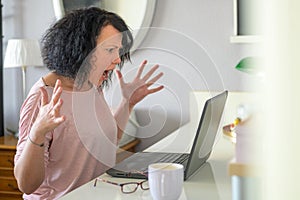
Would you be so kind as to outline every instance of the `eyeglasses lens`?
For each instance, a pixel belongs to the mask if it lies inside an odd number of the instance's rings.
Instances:
[[[148,181],[145,181],[141,183],[141,188],[144,190],[148,190],[149,188]]]
[[[124,184],[122,188],[122,192],[126,193],[130,193],[135,192],[138,186],[138,184],[136,183],[127,183],[129,184]]]

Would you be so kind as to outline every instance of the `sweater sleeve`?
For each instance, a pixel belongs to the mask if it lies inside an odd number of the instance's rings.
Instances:
[[[22,105],[21,109],[20,110],[19,131],[19,137],[18,141],[16,154],[14,158],[14,162],[16,163],[22,154],[24,148],[28,138],[28,134],[29,134],[33,124],[35,121],[40,109],[41,103],[41,96],[40,87],[44,87],[42,86],[44,85],[39,82],[37,82],[32,88],[29,94]],[[47,159],[49,155],[48,149],[49,147],[49,142],[45,142],[45,159]]]
[[[17,147],[17,151],[15,157],[15,161],[16,163],[22,153],[24,147],[26,143],[28,136],[29,133],[39,111],[40,105],[40,100],[41,96],[39,92],[39,91],[36,92],[31,94],[27,97],[22,106],[20,111],[19,130],[19,137]]]

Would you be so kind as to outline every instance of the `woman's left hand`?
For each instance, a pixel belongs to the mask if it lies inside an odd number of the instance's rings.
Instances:
[[[129,102],[129,106],[133,107],[135,105],[143,99],[148,95],[159,91],[163,89],[164,87],[165,86],[160,86],[149,89],[150,86],[154,84],[157,80],[163,76],[163,73],[161,72],[157,75],[150,79],[150,78],[153,74],[158,68],[160,66],[156,65],[154,65],[142,78],[142,73],[148,61],[144,60],[139,68],[135,77],[132,82],[126,83],[124,82],[123,77],[120,71],[116,69],[117,76],[119,80],[123,98],[124,98]]]

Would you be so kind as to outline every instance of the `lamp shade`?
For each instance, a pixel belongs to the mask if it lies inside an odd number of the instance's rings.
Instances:
[[[4,62],[4,67],[7,68],[14,67],[43,66],[43,62],[41,57],[41,53],[39,44],[37,40],[29,39],[12,39],[8,41]]]

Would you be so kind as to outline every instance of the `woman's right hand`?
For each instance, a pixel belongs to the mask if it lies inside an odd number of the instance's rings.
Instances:
[[[60,114],[60,110],[62,106],[63,102],[61,98],[60,98],[62,91],[61,81],[58,79],[56,82],[53,92],[51,100],[49,102],[47,92],[44,88],[40,88],[41,94],[41,106],[39,112],[35,121],[32,127],[31,132],[37,134],[37,133],[45,135],[47,133],[51,131],[61,124],[61,123],[65,121],[65,116]],[[33,134],[32,137],[34,137]]]

